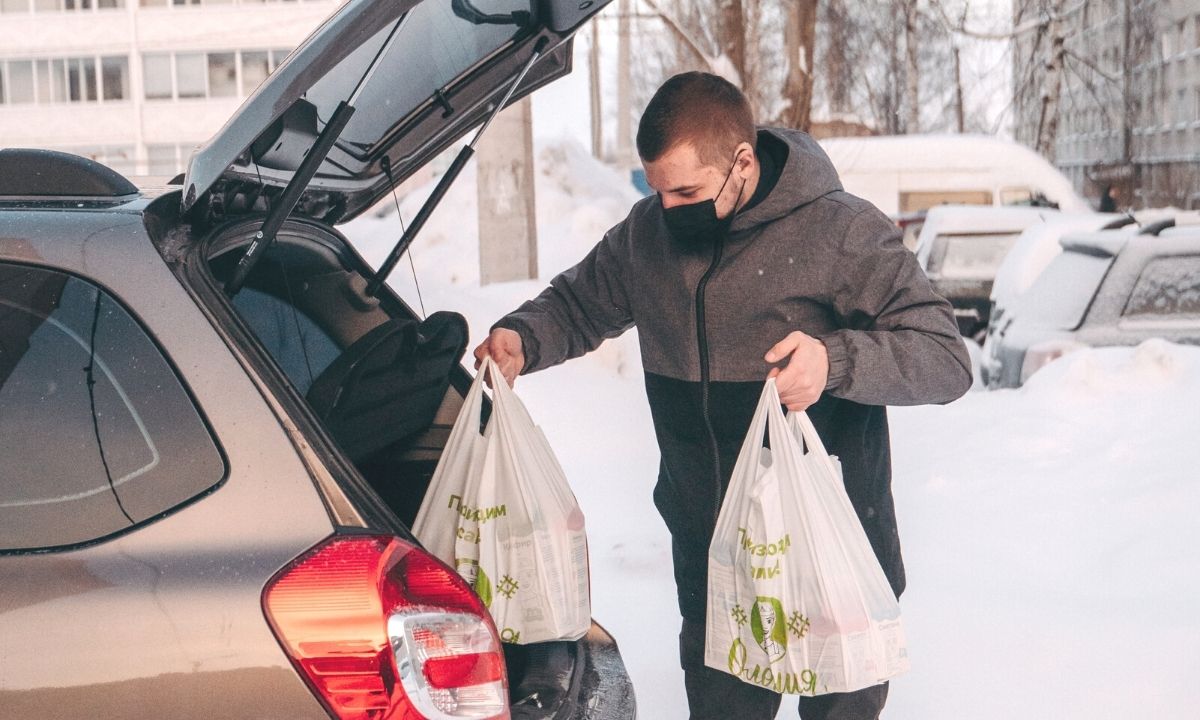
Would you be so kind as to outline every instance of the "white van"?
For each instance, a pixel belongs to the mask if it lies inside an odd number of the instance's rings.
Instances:
[[[839,174],[845,190],[868,200],[895,220],[942,204],[988,205],[995,206],[1028,205],[1041,198],[1069,212],[1090,210],[1087,203],[1075,192],[1070,181],[1044,159],[1026,146],[1000,138],[982,135],[932,134],[824,139],[820,141]]]

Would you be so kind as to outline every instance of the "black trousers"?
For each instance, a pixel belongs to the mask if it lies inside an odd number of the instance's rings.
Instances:
[[[772,720],[778,712],[782,697],[775,692],[744,682],[733,675],[704,666],[705,622],[685,619],[680,636],[681,664],[685,674],[685,684],[691,720]],[[839,693],[799,698],[799,715],[802,720],[878,720],[886,699],[889,687],[886,683],[850,693]]]

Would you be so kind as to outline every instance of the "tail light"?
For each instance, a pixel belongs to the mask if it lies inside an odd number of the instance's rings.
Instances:
[[[506,673],[501,647],[494,625],[482,603],[457,573],[417,547],[390,536],[343,536],[331,538],[299,558],[274,577],[264,592],[264,609],[273,631],[309,686],[338,720],[492,720],[509,718]]]

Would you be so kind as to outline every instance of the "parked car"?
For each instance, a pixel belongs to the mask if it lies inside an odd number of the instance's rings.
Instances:
[[[558,0],[487,2],[487,15],[468,1],[348,0],[296,50],[192,159],[184,179],[169,186],[140,188],[92,160],[46,150],[0,150],[0,595],[0,717],[339,718],[536,718],[540,720],[624,719],[635,716],[633,692],[616,644],[598,624],[578,642],[504,645],[483,603],[454,571],[424,551],[409,529],[471,379],[460,362],[469,339],[463,317],[442,311],[422,320],[386,286],[386,269],[369,267],[335,226],[362,213],[432,157],[510,102],[570,71],[572,33],[605,4]],[[392,266],[421,225],[418,217],[388,260]]]
[[[1070,180],[1030,148],[1015,142],[991,136],[955,134],[930,134],[872,137],[830,138],[819,141],[833,163],[846,190],[870,201],[895,220],[945,204],[988,206],[1046,205],[1070,212],[1082,212],[1091,209],[1074,190]]]
[[[991,289],[997,270],[1020,234],[1028,227],[1062,216],[1059,211],[1048,208],[1010,207],[1004,208],[961,206],[939,206],[929,210],[920,234],[915,251],[920,264],[929,277],[934,290],[951,302],[961,335],[982,342],[989,321]]]
[[[1061,251],[1060,239],[1065,235],[1109,229],[1126,228],[1130,232],[1137,231],[1136,221],[1131,216],[1106,213],[1063,213],[1026,228],[1017,238],[997,269],[991,290],[988,337],[993,335],[996,324],[1037,278],[1045,268]]]
[[[1084,347],[1137,344],[1149,338],[1163,338],[1177,343],[1200,344],[1200,223],[1182,216],[1143,227],[1137,234],[1119,228],[1062,237],[1062,251],[997,324],[982,362],[982,372],[988,388],[1017,388],[1042,367],[1062,355]]]

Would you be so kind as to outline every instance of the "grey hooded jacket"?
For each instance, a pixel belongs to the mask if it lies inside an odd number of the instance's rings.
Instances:
[[[557,276],[546,290],[495,324],[520,333],[526,357],[525,374],[580,356],[636,325],[662,462],[655,500],[673,534],[681,606],[685,615],[704,614],[704,556],[736,456],[770,366],[763,360],[767,349],[797,329],[824,342],[830,365],[825,396],[808,411],[829,450],[841,459],[848,492],[897,595],[904,585],[890,486],[890,461],[885,406],[948,402],[962,395],[971,385],[970,363],[949,304],[934,292],[896,226],[869,202],[844,192],[829,158],[810,136],[799,131],[763,129],[758,142],[786,143],[787,157],[774,188],[757,205],[736,215],[726,240],[698,251],[670,239],[656,195],[640,200],[580,263]]]

